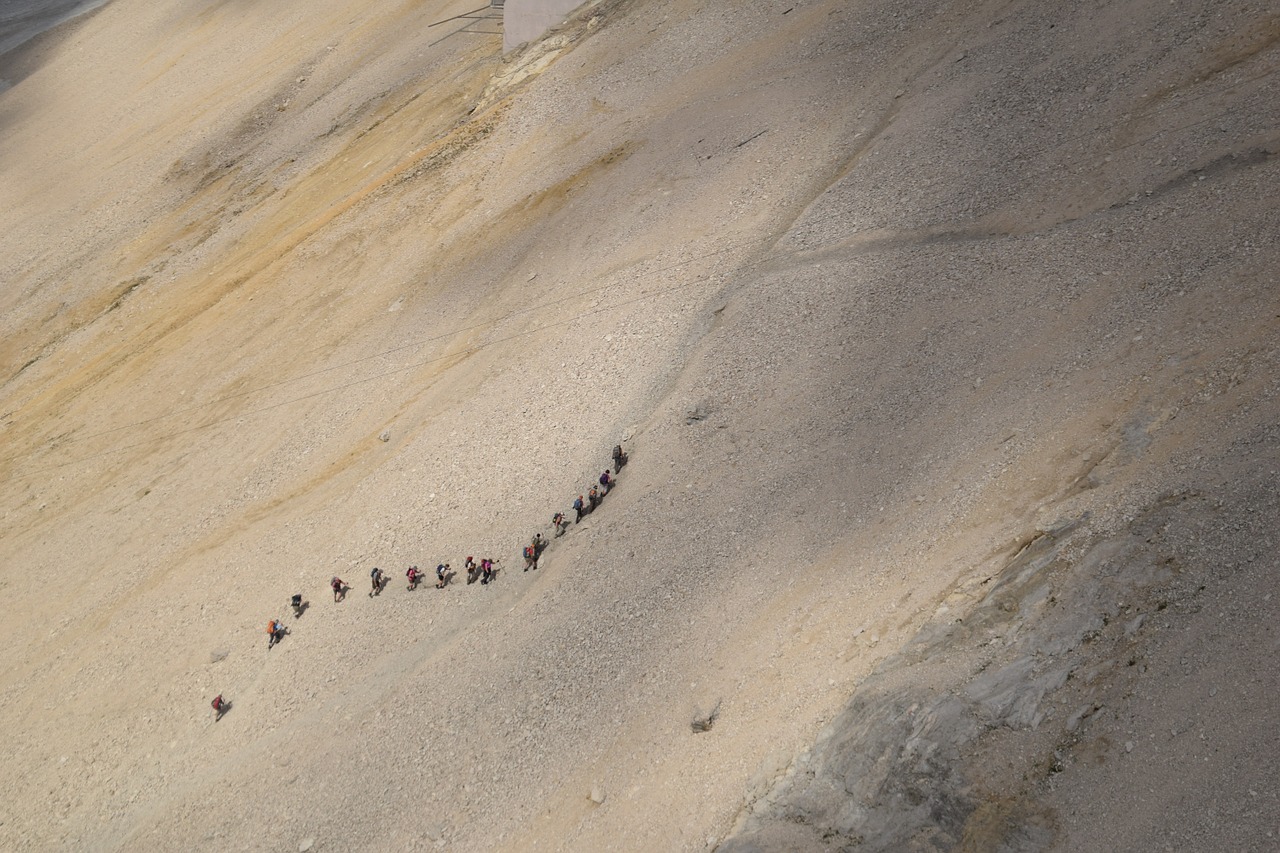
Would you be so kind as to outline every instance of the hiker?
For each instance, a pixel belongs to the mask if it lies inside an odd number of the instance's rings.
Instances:
[[[331,580],[331,587],[333,591],[335,603],[339,602],[345,598],[345,593],[348,587],[339,577],[335,576]]]
[[[273,619],[268,623],[269,643],[268,648],[270,649],[283,638],[287,630],[283,623],[279,620]]]
[[[500,561],[483,558],[480,562],[482,576],[481,583],[488,584],[493,578],[496,572],[494,568],[495,563]]]
[[[542,535],[540,532],[536,533],[531,541],[531,544],[534,549],[536,554],[539,556],[549,543]]]
[[[294,594],[290,600],[292,608],[296,618],[302,616],[303,604],[303,598],[302,594]]]
[[[556,512],[552,519],[556,537],[562,536],[567,528],[568,524],[567,519],[562,512]]]
[[[523,553],[525,564],[524,571],[528,571],[530,568],[537,569],[538,552],[535,546],[531,544],[525,547]]]
[[[478,576],[479,567],[472,556],[467,556],[464,564],[464,568],[467,573],[467,584],[469,585],[475,582]]]
[[[381,593],[384,582],[384,574],[380,568],[374,567],[371,572],[371,580],[372,586],[369,596],[370,598]]]
[[[219,720],[224,713],[228,710],[230,704],[220,693],[212,701],[211,705],[215,713],[215,723]]]
[[[449,564],[442,563],[437,566],[436,572],[438,580],[436,587],[438,589],[442,589],[446,586],[448,578],[447,573],[450,568]]]
[[[615,481],[607,469],[599,476],[599,483],[603,491],[603,495],[607,495],[615,483]]]
[[[618,474],[623,466],[628,462],[628,455],[623,451],[621,444],[615,446],[612,453],[612,457],[614,464],[614,473]]]
[[[406,572],[406,576],[408,580],[408,584],[407,589],[414,590],[421,577],[421,573],[416,566],[411,566]]]
[[[584,498],[580,494],[574,502],[572,506],[576,513],[575,524],[581,522],[584,514]]]
[[[590,506],[588,512],[593,512],[598,506],[601,499],[598,490],[596,486],[592,486],[588,493],[588,498]]]

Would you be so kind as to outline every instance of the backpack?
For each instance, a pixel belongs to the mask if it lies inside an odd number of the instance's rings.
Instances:
[[[623,451],[620,445],[616,445],[612,453],[612,458],[616,460],[623,456]]]
[[[526,546],[524,550],[524,556],[529,559],[533,558],[535,550],[533,546]]]
[[[573,506],[574,510],[581,510],[583,507],[583,501],[581,497],[580,497],[574,501]]]

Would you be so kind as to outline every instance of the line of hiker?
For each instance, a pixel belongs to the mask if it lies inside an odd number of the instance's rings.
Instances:
[[[621,445],[615,445],[612,452],[613,473],[607,469],[601,473],[586,495],[579,495],[572,504],[578,522],[597,508],[616,483],[615,477],[627,463],[628,457]],[[473,556],[466,556],[464,563],[468,586],[478,580],[486,586],[495,579],[501,559],[482,558],[477,562]],[[524,571],[536,570],[542,553],[551,543],[538,531],[523,549]],[[274,648],[291,631],[281,620],[273,618],[267,623],[268,649]],[[381,567],[371,568],[369,598],[380,596],[389,580]],[[337,576],[333,576],[329,584],[335,604],[344,601],[351,586]],[[444,589],[455,575],[449,563],[439,563],[436,568],[436,589]],[[291,596],[290,603],[295,619],[299,619],[310,605],[300,592]],[[407,589],[412,592],[426,575],[415,565],[406,569]],[[570,524],[564,512],[556,512],[552,518],[555,538],[563,536]],[[231,702],[219,694],[212,701],[215,723],[231,708]]]
[[[607,470],[599,476],[598,485],[592,484],[585,497],[580,494],[573,502],[572,507],[575,512],[575,523],[581,522],[584,517],[592,513],[600,504],[615,482],[613,477]],[[557,513],[553,520],[556,525],[558,535],[562,535],[568,524],[561,514]]]
[[[571,505],[576,515],[573,523],[578,523],[597,508],[616,483],[616,476],[629,459],[621,445],[615,445],[612,452],[613,470],[612,474],[606,467],[585,495],[578,495]],[[549,541],[539,531],[524,549],[525,571],[538,568],[538,561],[542,553],[549,545]],[[570,524],[565,512],[556,511],[551,520],[555,538],[563,537]]]

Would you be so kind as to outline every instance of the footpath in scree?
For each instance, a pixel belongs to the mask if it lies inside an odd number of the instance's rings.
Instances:
[[[628,461],[628,455],[619,443],[612,450],[613,472],[606,468],[589,488],[586,497],[579,495],[571,504],[576,513],[575,525],[597,509],[616,484],[616,478]],[[486,586],[497,578],[499,558],[482,557],[479,561],[469,554],[463,562],[467,586],[478,580]],[[539,530],[523,548],[524,571],[537,570],[540,556],[551,545],[550,540]],[[375,567],[370,571],[371,587],[367,597],[372,599],[381,595],[389,579],[381,568]],[[269,650],[291,632],[281,620],[272,618],[268,623]],[[339,577],[333,576],[329,583],[335,605],[344,602],[350,586]],[[445,589],[454,576],[450,563],[442,562],[436,566],[437,589]],[[552,515],[553,534],[556,539],[565,534],[570,525],[565,513],[558,511]],[[215,723],[231,709],[231,702],[220,693],[212,701]],[[407,591],[414,591],[426,574],[415,565],[406,569]],[[301,592],[290,597],[290,606],[297,621],[310,606]]]

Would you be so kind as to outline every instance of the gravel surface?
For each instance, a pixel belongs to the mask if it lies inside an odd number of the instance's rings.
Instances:
[[[364,4],[332,0],[192,4],[116,0],[0,61],[0,269],[0,459],[6,661],[0,668],[0,723],[11,735],[0,773],[2,849],[583,850],[1272,850],[1280,829],[1272,702],[1276,689],[1277,260],[1277,18],[1263,5],[1141,0],[1103,4],[593,2],[542,41],[503,57],[495,25],[442,21],[467,4]],[[613,493],[523,572],[520,548],[596,481],[619,441],[631,452]],[[493,584],[465,583],[465,556],[500,558]],[[264,626],[275,617],[290,631],[269,651]],[[443,591],[431,580],[440,561],[459,572]],[[380,596],[366,594],[375,565],[391,578]],[[232,706],[216,723],[208,703],[221,692]],[[327,585],[336,574],[353,588],[337,603]],[[430,579],[406,590],[410,564]]]

